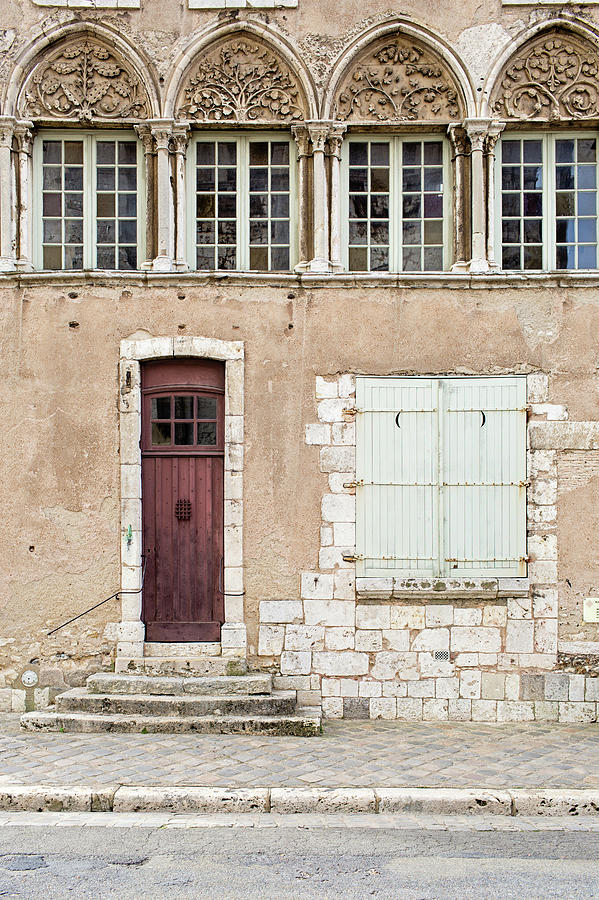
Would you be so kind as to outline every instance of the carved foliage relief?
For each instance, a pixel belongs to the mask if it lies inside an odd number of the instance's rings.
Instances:
[[[582,38],[554,31],[545,33],[523,47],[510,61],[493,94],[491,105],[494,114],[507,119],[536,119],[551,120],[595,118],[599,116],[599,91],[597,81],[599,69],[599,58],[596,48]]]
[[[241,37],[225,42],[202,57],[198,65],[194,66],[183,88],[177,113],[191,120],[232,123],[262,121],[293,122],[306,118],[306,102],[297,78],[283,61],[271,51],[252,39]]]
[[[370,48],[351,68],[342,83],[336,99],[335,117],[342,121],[387,122],[437,120],[456,120],[462,115],[461,95],[455,80],[441,60],[434,52],[406,36],[398,35],[378,43],[374,49]]]
[[[21,115],[27,118],[44,118],[53,117],[88,122],[93,120],[144,119],[150,115],[150,104],[144,87],[131,66],[123,60],[111,49],[90,38],[74,40],[47,54],[35,68],[27,80],[19,105]]]

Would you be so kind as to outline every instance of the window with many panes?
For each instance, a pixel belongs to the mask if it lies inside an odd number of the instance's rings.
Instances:
[[[342,217],[344,231],[345,265],[350,272],[418,272],[441,271],[449,267],[449,207],[448,172],[449,162],[447,142],[441,137],[419,138],[395,136],[384,139],[357,137],[347,138],[343,148],[343,166]]]
[[[136,270],[142,255],[139,200],[142,194],[140,190],[140,144],[132,135],[107,133],[90,134],[55,132],[38,135],[34,145],[35,190],[34,195],[35,249],[34,268],[46,270],[78,270],[87,269]]]
[[[190,267],[200,270],[290,271],[296,262],[295,229],[290,228],[295,219],[295,156],[291,140],[282,135],[233,136],[221,134],[197,137],[188,152],[188,181],[191,191],[191,224],[188,250]]]
[[[569,270],[597,268],[597,137],[585,133],[537,135],[533,134],[507,135],[501,141],[497,162],[497,197],[499,257],[504,270]]]

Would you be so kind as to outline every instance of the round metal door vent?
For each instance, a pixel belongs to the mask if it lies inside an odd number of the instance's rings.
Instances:
[[[181,498],[177,500],[175,507],[175,515],[178,520],[188,520],[191,518],[191,514],[192,508],[190,499],[185,498]]]

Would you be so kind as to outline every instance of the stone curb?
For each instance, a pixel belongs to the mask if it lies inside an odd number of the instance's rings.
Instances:
[[[438,788],[260,788],[232,789],[192,786],[187,787],[133,786],[110,785],[95,787],[81,786],[27,785],[0,784],[0,811],[109,812],[156,812],[212,814],[219,813],[273,813],[280,814],[333,813],[451,815],[546,816],[599,816],[599,790],[525,789],[506,790]]]

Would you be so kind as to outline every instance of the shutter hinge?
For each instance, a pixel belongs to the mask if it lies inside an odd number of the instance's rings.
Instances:
[[[521,488],[530,486],[530,480],[521,480],[520,482],[519,480],[518,486]]]
[[[363,487],[364,483],[363,478],[362,480],[343,483],[343,488],[350,490],[354,490],[358,487]]]
[[[351,417],[355,416],[358,412],[361,412],[355,407],[351,407],[353,408],[345,409],[342,412],[342,413],[344,417]]]
[[[345,553],[342,558],[345,562],[354,563],[365,558],[363,555],[349,554],[345,555]]]

